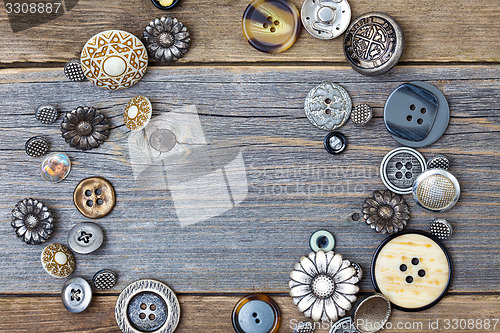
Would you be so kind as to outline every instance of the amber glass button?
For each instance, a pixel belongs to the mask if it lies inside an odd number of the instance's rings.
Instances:
[[[233,310],[232,315],[232,323],[235,330],[238,333],[256,332],[263,333],[274,333],[278,331],[281,320],[281,314],[278,306],[272,298],[264,294],[252,294],[244,297],[238,301]]]
[[[242,25],[244,34],[249,43],[255,48],[260,51],[271,53],[277,53],[282,52],[291,47],[296,40],[300,31],[300,15],[298,10],[295,5],[286,0],[255,0],[249,4],[244,13]]]
[[[105,179],[98,177],[92,177],[83,180],[77,185],[74,191],[73,200],[76,207],[80,212],[80,213],[89,218],[98,218],[106,216],[114,208],[116,199],[115,196],[115,191],[110,182]]]

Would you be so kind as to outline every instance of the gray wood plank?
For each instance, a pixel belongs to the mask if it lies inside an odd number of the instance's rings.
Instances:
[[[345,67],[256,67],[188,68],[152,68],[140,83],[128,90],[109,93],[85,83],[67,82],[60,69],[0,70],[0,96],[3,106],[0,121],[1,180],[0,217],[0,292],[58,292],[62,282],[51,278],[41,268],[39,256],[43,246],[28,246],[17,240],[9,223],[11,210],[17,201],[25,197],[37,197],[49,205],[56,217],[56,229],[50,241],[66,242],[67,233],[74,224],[88,220],[78,213],[72,202],[72,191],[80,179],[96,175],[103,176],[113,183],[117,192],[117,204],[110,216],[94,221],[105,229],[106,239],[103,247],[92,255],[77,255],[77,274],[89,278],[100,268],[113,268],[121,276],[115,292],[137,278],[154,277],[166,282],[179,292],[208,292],[287,291],[288,273],[301,255],[308,252],[308,237],[316,229],[325,228],[333,232],[337,240],[336,250],[350,260],[359,262],[368,273],[372,254],[384,237],[373,232],[366,225],[343,222],[349,212],[359,207],[372,190],[384,188],[378,175],[378,166],[385,153],[400,145],[388,135],[383,125],[382,110],[385,99],[394,88],[405,81],[422,80],[435,84],[446,94],[453,115],[448,130],[437,143],[420,150],[427,159],[438,153],[446,153],[452,160],[452,171],[460,181],[463,191],[459,204],[449,212],[434,215],[417,207],[408,195],[412,215],[410,227],[424,230],[435,216],[447,218],[455,227],[455,236],[446,242],[455,262],[454,292],[500,291],[496,269],[499,264],[499,141],[498,95],[500,66],[399,67],[383,78],[366,78]],[[140,178],[140,184],[134,181],[127,140],[129,132],[121,121],[123,109],[129,98],[141,94],[152,99],[156,117],[178,113],[178,107],[196,105],[204,135],[211,148],[212,165],[207,168],[205,158],[192,158],[192,164],[171,162],[167,168],[168,187],[160,186],[159,175],[152,171]],[[327,154],[321,144],[326,133],[310,125],[303,113],[303,100],[308,90],[323,80],[338,82],[348,90],[355,104],[366,102],[375,107],[375,118],[367,127],[356,127],[349,123],[340,129],[349,139],[348,151],[337,157]],[[41,125],[34,119],[34,110],[40,103],[54,103],[65,112],[79,105],[95,106],[111,117],[114,128],[108,141],[96,150],[81,153],[69,147],[60,136],[59,125]],[[203,178],[199,174],[214,172],[234,158],[236,152],[241,152],[244,165],[226,166],[226,179],[230,182],[243,172],[248,183],[248,195],[243,180],[235,180],[231,192],[232,196],[242,195],[245,199],[232,209],[197,224],[181,227],[170,190],[177,184],[194,206],[208,211],[223,204],[218,180]],[[73,162],[72,171],[66,180],[56,185],[43,181],[38,170],[41,160],[26,156],[23,150],[25,141],[32,135],[43,135],[50,139],[53,151],[67,152]],[[367,276],[361,285],[364,291],[373,289]],[[202,180],[197,184],[179,184],[190,178]],[[200,189],[210,193],[203,200],[196,197]],[[193,125],[187,121],[181,125],[188,127]]]

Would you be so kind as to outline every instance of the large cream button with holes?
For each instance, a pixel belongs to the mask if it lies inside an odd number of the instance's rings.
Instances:
[[[420,311],[431,307],[439,302],[449,288],[452,275],[452,261],[448,252],[438,239],[426,232],[414,230],[407,230],[389,237],[378,247],[372,260],[371,274],[373,284],[376,290],[380,292],[398,309],[405,311]]]

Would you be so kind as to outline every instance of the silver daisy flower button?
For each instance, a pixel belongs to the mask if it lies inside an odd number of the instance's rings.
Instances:
[[[295,265],[294,269],[290,274],[291,279],[289,283],[290,289],[290,295],[300,311],[307,317],[311,317],[315,321],[335,321],[342,317],[352,308],[352,304],[356,301],[359,288],[357,285],[360,279],[355,268],[350,261],[343,259],[342,255],[336,254],[332,251],[326,252],[320,250],[317,252],[312,252],[306,256],[302,256],[299,262]]]

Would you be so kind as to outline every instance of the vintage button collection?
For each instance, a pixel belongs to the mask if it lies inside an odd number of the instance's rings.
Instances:
[[[299,12],[295,5],[287,0],[254,0],[248,6],[244,12],[242,21],[243,33],[248,42],[256,49],[263,52],[272,53],[277,53],[285,51],[294,44],[299,34],[301,26]]]
[[[440,241],[452,236],[453,228],[447,220],[439,218],[430,223],[430,233],[416,230],[404,230],[411,219],[409,207],[402,195],[411,194],[418,205],[433,212],[443,212],[454,207],[460,196],[460,186],[457,179],[449,172],[450,159],[442,153],[427,160],[414,148],[427,146],[437,141],[447,129],[450,112],[445,96],[438,88],[426,82],[412,81],[400,85],[388,97],[384,106],[384,124],[391,136],[404,146],[392,150],[385,155],[380,166],[380,177],[387,190],[376,190],[364,200],[361,209],[350,213],[348,221],[363,221],[379,234],[390,234],[375,251],[370,268],[371,279],[377,294],[369,294],[358,301],[359,283],[363,276],[361,264],[344,259],[335,251],[335,236],[327,230],[318,230],[309,237],[310,253],[301,257],[290,272],[289,293],[298,310],[314,321],[334,321],[329,333],[373,333],[373,322],[381,327],[390,319],[391,307],[406,311],[424,310],[438,303],[449,288],[453,269],[449,253]],[[384,74],[396,65],[402,54],[405,42],[401,26],[389,15],[376,12],[364,14],[351,22],[351,9],[347,0],[304,0],[300,15],[296,6],[287,0],[254,0],[245,9],[242,20],[243,34],[252,47],[262,52],[279,53],[291,47],[299,36],[301,25],[315,38],[329,40],[344,34],[343,48],[346,59],[357,72],[369,76]],[[83,47],[80,60],[70,60],[63,68],[68,80],[78,82],[88,80],[96,86],[109,90],[129,88],[141,80],[148,66],[148,55],[157,62],[170,63],[183,58],[192,42],[187,27],[174,17],[161,17],[151,21],[143,32],[144,45],[136,36],[121,30],[108,30],[93,36]],[[174,332],[179,323],[181,308],[175,293],[164,283],[154,280],[140,280],[130,284],[122,290],[115,307],[116,322],[122,332]],[[335,155],[344,152],[347,146],[347,138],[336,130],[350,119],[354,125],[365,125],[373,118],[373,109],[365,102],[353,107],[350,94],[339,84],[324,81],[307,92],[304,103],[305,116],[313,126],[329,132],[323,142],[328,153]],[[104,241],[104,231],[96,223],[82,222],[70,229],[67,240],[69,248],[62,244],[53,243],[42,249],[41,262],[44,269],[51,277],[64,278],[72,274],[77,264],[71,250],[79,254],[89,254],[99,249]],[[61,125],[62,137],[70,146],[80,150],[97,149],[108,137],[111,129],[108,118],[96,108],[80,106],[64,115]],[[266,294],[252,294],[239,299],[232,312],[232,325],[237,333],[270,333],[278,331],[282,319],[278,304]],[[146,96],[134,96],[124,105],[123,122],[128,129],[145,138],[149,147],[160,154],[171,151],[177,142],[177,136],[169,129],[152,127],[152,104]],[[47,206],[36,199],[28,198],[19,201],[12,212],[12,225],[18,237],[28,244],[42,244],[53,233],[53,217]],[[100,177],[90,177],[80,181],[74,190],[73,201],[76,208],[85,217],[95,219],[104,217],[112,211],[116,202],[115,190],[110,182]],[[66,280],[61,291],[62,302],[68,311],[76,313],[84,311],[91,304],[92,288],[81,276]],[[41,163],[41,174],[45,180],[56,183],[66,178],[71,168],[70,158],[62,153],[52,153]],[[114,287],[117,281],[117,274],[109,269],[102,269],[93,275],[92,284],[96,290],[107,290]],[[49,153],[48,139],[33,136],[24,146],[29,156],[39,157]],[[36,110],[35,118],[44,125],[57,122],[59,112],[55,106],[43,105]],[[151,0],[159,9],[171,9],[179,0]],[[312,322],[300,322],[293,332],[315,332]],[[372,327],[363,326],[368,320]]]
[[[278,306],[272,298],[264,294],[252,294],[244,297],[238,301],[233,309],[232,316],[232,323],[236,333],[259,332],[274,333],[278,331],[281,321],[281,313]]]
[[[92,290],[88,282],[84,279],[80,277],[74,277],[65,282],[61,292],[62,302],[68,311],[75,313],[79,313],[83,311],[90,305],[92,298]]]

